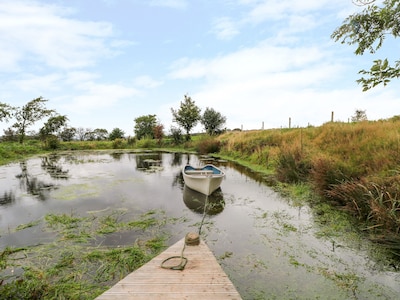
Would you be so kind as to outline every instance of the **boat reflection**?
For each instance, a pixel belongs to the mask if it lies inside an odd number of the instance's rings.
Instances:
[[[202,215],[204,212],[208,215],[216,215],[222,212],[225,206],[225,202],[223,198],[223,194],[220,188],[208,196],[193,190],[189,188],[185,185],[183,189],[183,200],[186,206],[191,210]]]

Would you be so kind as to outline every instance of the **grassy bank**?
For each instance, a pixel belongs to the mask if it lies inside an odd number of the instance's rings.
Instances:
[[[220,145],[219,154],[225,156],[246,161],[250,164],[261,166],[274,173],[278,184],[301,185],[307,184],[313,193],[312,199],[313,203],[326,203],[337,208],[348,212],[360,221],[361,229],[368,234],[371,239],[389,245],[396,255],[400,254],[400,132],[400,121],[394,119],[374,122],[344,123],[330,123],[317,127],[239,132],[229,132],[217,138]]]

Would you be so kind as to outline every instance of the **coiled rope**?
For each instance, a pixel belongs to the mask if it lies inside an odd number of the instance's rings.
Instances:
[[[197,234],[192,232],[186,234],[184,243],[183,247],[179,256],[172,256],[162,261],[161,266],[161,267],[165,269],[178,270],[184,270],[185,267],[188,261],[188,259],[183,255],[187,244],[189,246],[194,246],[199,245],[200,241],[200,236],[203,224],[205,219],[206,211],[208,204],[208,195],[207,195],[204,207],[202,219],[199,226],[199,230]],[[166,263],[173,259],[180,259],[180,262],[178,264],[170,266],[166,265]]]

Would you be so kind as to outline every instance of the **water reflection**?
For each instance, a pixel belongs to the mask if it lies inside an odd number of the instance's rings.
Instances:
[[[0,196],[0,205],[7,205],[11,204],[15,202],[15,195],[12,191],[8,192],[5,191],[3,195],[4,196]]]
[[[136,154],[135,156],[136,162],[136,166],[137,170],[144,171],[154,171],[160,169],[162,165],[162,153],[146,153],[144,154]]]
[[[125,155],[125,153],[121,152],[112,152],[114,153],[110,153],[110,155],[114,160],[119,161],[120,161],[123,155]]]
[[[29,173],[26,160],[20,163],[21,173],[14,176],[19,179],[19,183],[20,189],[26,191],[27,193],[32,195],[43,201],[48,198],[49,191],[57,187],[53,184],[49,183],[45,183],[45,182],[30,174]]]
[[[172,154],[171,165],[172,167],[177,166],[181,166],[182,164],[182,154],[180,153],[172,153],[171,156]]]
[[[69,179],[69,174],[68,176],[69,171],[68,170],[64,170],[59,162],[61,156],[53,154],[54,155],[45,156],[41,157],[41,165],[42,169],[48,173],[52,178],[57,179]]]
[[[197,213],[203,214],[204,212],[208,215],[216,215],[220,213],[224,210],[225,203],[221,189],[222,188],[218,188],[217,190],[207,197],[207,196],[203,194],[193,190],[185,186],[184,185],[183,194],[183,200],[186,206],[191,210]]]

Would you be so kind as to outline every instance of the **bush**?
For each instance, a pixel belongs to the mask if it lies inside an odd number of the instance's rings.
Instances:
[[[117,138],[112,141],[112,145],[113,149],[120,149],[124,148],[124,139],[120,138]]]
[[[136,142],[136,147],[139,148],[156,148],[157,146],[157,141],[153,139],[149,138],[142,138]]]
[[[171,132],[171,136],[174,144],[177,145],[182,144],[184,139],[183,138],[182,130],[179,128],[172,127],[170,130]]]
[[[45,149],[50,150],[55,150],[59,148],[60,147],[60,143],[59,139],[55,136],[51,135],[51,136],[46,137],[45,144]]]
[[[210,138],[202,140],[200,140],[196,145],[196,151],[201,154],[215,153],[219,152],[221,147],[221,143],[217,140]]]

